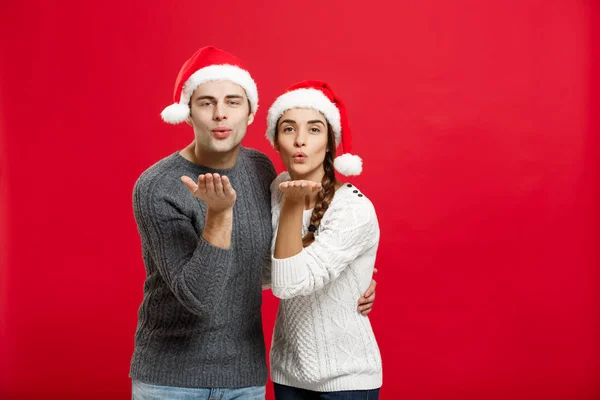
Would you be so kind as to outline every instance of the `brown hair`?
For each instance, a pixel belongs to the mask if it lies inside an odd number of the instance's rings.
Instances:
[[[334,165],[335,151],[336,149],[334,133],[330,124],[327,120],[327,150],[323,164],[324,172],[325,172],[321,182],[322,190],[318,192],[316,202],[310,220],[310,225],[318,227],[334,196],[336,188],[335,188],[337,181],[335,175]],[[303,247],[309,246],[315,239],[315,233],[309,230],[302,240]],[[277,143],[278,137],[278,129],[279,121],[277,121],[274,136],[274,142]]]

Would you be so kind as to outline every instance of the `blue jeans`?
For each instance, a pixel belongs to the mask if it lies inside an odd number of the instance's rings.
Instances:
[[[327,400],[377,400],[379,397],[379,393],[380,389],[348,391],[324,392],[318,392],[292,387],[274,383],[275,400],[316,400],[320,399]]]
[[[235,400],[265,400],[265,386],[246,387],[238,388],[191,388],[162,386],[147,384],[137,380],[133,380],[132,385],[132,400]]]

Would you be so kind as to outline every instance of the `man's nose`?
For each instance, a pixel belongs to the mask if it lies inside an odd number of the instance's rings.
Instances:
[[[227,115],[225,106],[221,104],[216,104],[214,108],[213,119],[217,121],[221,121],[227,119]]]

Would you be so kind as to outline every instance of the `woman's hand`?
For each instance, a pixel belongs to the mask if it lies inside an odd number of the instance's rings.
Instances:
[[[282,182],[279,186],[279,188],[284,195],[284,198],[293,201],[303,201],[307,195],[317,192],[322,189],[321,184],[316,182],[304,180],[297,180],[295,181],[290,181]]]

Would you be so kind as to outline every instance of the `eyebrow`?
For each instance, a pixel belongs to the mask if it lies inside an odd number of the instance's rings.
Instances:
[[[201,96],[197,98],[196,101],[201,100],[207,100],[216,101],[217,99],[213,96]],[[230,94],[232,95],[226,95],[225,98],[228,99],[244,99],[244,97],[240,95],[236,95]]]
[[[286,123],[296,124],[297,122],[293,120],[289,119],[288,119],[281,121],[279,125],[283,125],[281,124]],[[311,120],[306,123],[311,124],[319,123],[325,126],[325,124],[323,121],[319,120]]]
[[[215,101],[216,99],[215,97],[211,96],[201,96],[197,98],[196,97],[196,101],[201,100],[210,100]]]

